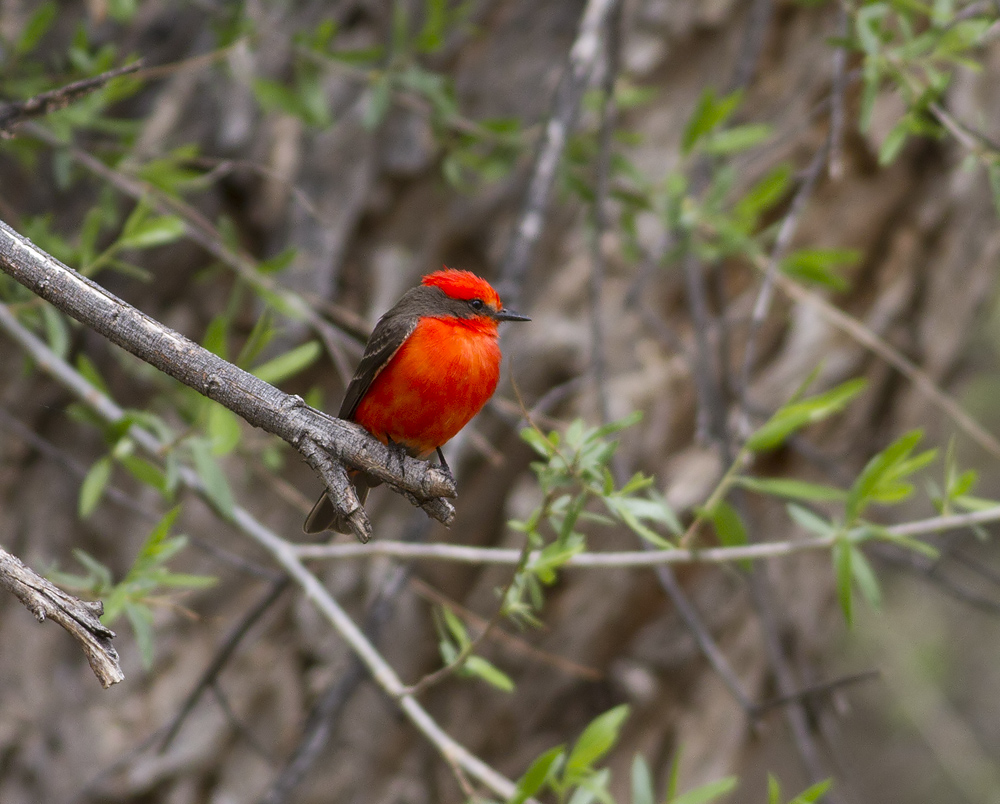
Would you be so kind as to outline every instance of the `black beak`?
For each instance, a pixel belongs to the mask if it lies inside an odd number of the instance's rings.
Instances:
[[[530,321],[531,319],[527,316],[510,311],[505,308],[502,308],[494,314],[494,318],[498,321]]]

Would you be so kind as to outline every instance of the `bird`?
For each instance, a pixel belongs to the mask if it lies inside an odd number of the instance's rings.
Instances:
[[[361,360],[346,390],[338,418],[356,422],[386,446],[424,460],[436,452],[445,470],[450,472],[440,447],[457,434],[480,410],[495,392],[499,379],[501,359],[498,324],[505,321],[530,321],[529,317],[505,309],[496,290],[486,280],[471,272],[447,268],[423,276],[420,285],[407,291],[397,303],[379,319],[368,340]],[[351,529],[324,491],[303,524],[304,533],[314,534],[329,530],[350,534]],[[363,505],[370,489],[379,482],[356,470],[348,473]]]

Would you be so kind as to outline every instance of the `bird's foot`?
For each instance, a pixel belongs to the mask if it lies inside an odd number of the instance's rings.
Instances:
[[[454,475],[440,447],[436,447],[436,451],[440,464],[441,469],[445,472],[451,482],[454,483],[455,480]]]
[[[406,447],[402,444],[388,438],[387,443],[389,454],[386,465],[386,469],[390,471],[394,471],[401,476],[404,470],[405,460],[408,454]]]

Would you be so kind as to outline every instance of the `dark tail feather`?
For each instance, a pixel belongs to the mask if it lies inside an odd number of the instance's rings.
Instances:
[[[346,534],[354,533],[349,523],[337,512],[324,491],[317,501],[303,524],[303,531],[307,534],[312,535],[328,530]],[[370,489],[374,484],[370,484],[363,475],[351,473],[350,479],[356,490],[360,503],[364,505]]]

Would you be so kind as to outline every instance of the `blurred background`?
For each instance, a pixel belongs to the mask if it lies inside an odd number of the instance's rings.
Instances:
[[[844,522],[843,496],[729,489],[727,507],[701,511],[738,454],[743,475],[850,489],[871,457],[918,427],[934,461],[908,467],[863,516],[885,526],[988,506],[998,492],[997,273],[1000,176],[1000,10],[994,2],[825,2],[650,0],[343,0],[227,3],[210,0],[0,0],[0,94],[15,101],[141,58],[141,69],[0,140],[0,219],[157,320],[333,414],[375,320],[424,274],[446,265],[482,274],[532,323],[503,329],[504,375],[494,401],[445,451],[458,479],[457,519],[448,530],[384,487],[368,500],[376,538],[521,548],[525,534],[506,525],[546,505],[521,428],[563,432],[577,418],[592,427],[639,413],[607,466],[619,486],[637,471],[654,478],[646,526],[672,539],[670,510],[685,528],[699,516],[698,545],[817,538],[786,510],[789,495],[825,523]],[[293,543],[321,484],[294,451],[76,325],[2,276],[0,298],[26,328],[161,439],[163,450],[141,458],[122,427],[101,422],[4,332],[0,369],[0,544],[84,597],[112,598],[126,682],[102,692],[73,641],[54,625],[38,625],[12,596],[0,598],[0,802],[270,803],[469,801],[452,768],[359,668],[346,644],[260,548],[217,512],[237,505]],[[934,552],[878,541],[839,568],[827,549],[744,564],[560,570],[528,626],[501,620],[476,651],[515,684],[511,692],[478,677],[452,677],[419,696],[433,717],[464,746],[512,780],[553,745],[571,744],[600,713],[626,703],[630,713],[605,758],[613,801],[645,801],[630,782],[634,756],[645,757],[661,802],[672,771],[682,792],[735,775],[729,802],[768,802],[768,773],[781,782],[781,802],[829,777],[828,802],[1000,802],[1000,569],[989,526],[921,538]],[[407,683],[441,666],[442,605],[475,637],[495,614],[512,569],[377,557],[310,564]],[[776,447],[741,453],[743,441],[796,394],[820,395],[861,377],[864,389]],[[617,517],[579,526],[592,550],[641,550],[641,529]],[[193,466],[212,490],[208,501],[173,486],[180,466]],[[148,537],[177,504],[167,549],[156,557]],[[142,555],[174,576],[135,569]]]

